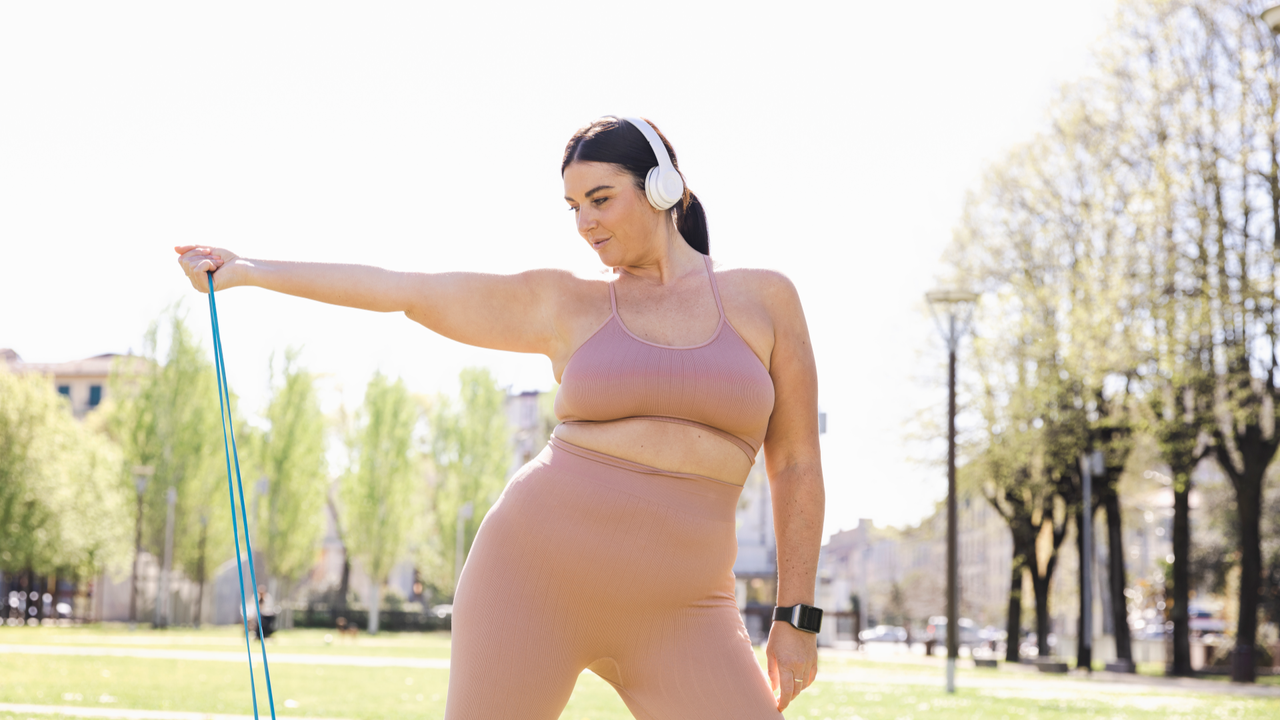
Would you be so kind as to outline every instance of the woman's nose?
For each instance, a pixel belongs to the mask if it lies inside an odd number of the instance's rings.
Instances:
[[[580,234],[586,235],[597,224],[595,219],[589,211],[581,210],[577,214],[577,228]]]

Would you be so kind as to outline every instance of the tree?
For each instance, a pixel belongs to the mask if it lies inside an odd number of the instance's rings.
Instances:
[[[209,356],[187,326],[179,306],[173,306],[152,323],[144,337],[143,361],[136,367],[116,366],[110,379],[113,401],[103,410],[105,429],[123,450],[122,478],[130,495],[134,494],[131,467],[150,466],[155,469],[143,495],[143,548],[156,556],[163,555],[167,489],[174,488],[177,494],[174,529],[174,565],[194,574],[199,587],[196,614],[198,622],[209,567],[232,554],[230,509],[215,370]]]
[[[129,545],[129,502],[121,480],[119,450],[74,419],[64,397],[58,394],[47,378],[38,375],[16,376],[0,365],[0,570],[7,573],[64,574],[82,577],[100,569],[127,561]]]
[[[255,454],[266,479],[265,502],[260,505],[257,524],[260,546],[264,551],[269,578],[284,585],[286,595],[292,586],[314,563],[315,551],[323,532],[328,483],[324,439],[325,426],[313,375],[297,365],[298,350],[288,349],[278,376],[272,361],[272,395],[265,415],[270,426],[256,439]]]
[[[381,589],[394,565],[406,555],[409,539],[422,506],[420,489],[421,463],[413,441],[414,430],[419,420],[418,407],[400,379],[392,382],[379,372],[375,374],[366,388],[362,411],[356,419],[356,428],[349,445],[350,465],[340,484],[343,521],[348,551],[363,563],[370,579],[368,632],[378,632]]]
[[[504,409],[506,394],[498,385],[488,370],[483,368],[466,368],[460,374],[460,392],[457,401],[441,397],[436,400],[430,413],[430,445],[435,477],[432,507],[436,532],[426,545],[436,558],[433,582],[451,595],[457,570],[455,564],[459,509],[467,502],[474,504],[471,519],[462,519],[464,551],[470,546],[480,523],[503,489],[511,459],[511,440]]]
[[[1277,312],[1280,308],[1280,285],[1277,281],[1280,241],[1280,82],[1276,43],[1259,17],[1266,4],[1258,1],[1190,0],[1164,3],[1130,3],[1116,63],[1135,132],[1134,164],[1149,165],[1156,190],[1149,235],[1164,262],[1154,268],[1160,280],[1154,305],[1162,310],[1157,338],[1169,346],[1155,362],[1164,405],[1157,414],[1167,424],[1182,419],[1187,428],[1164,427],[1169,462],[1178,476],[1206,446],[1226,473],[1235,491],[1241,562],[1239,609],[1232,679],[1252,682],[1262,568],[1260,519],[1266,474],[1280,444],[1277,434]],[[1187,579],[1186,567],[1175,567],[1175,664],[1185,670],[1181,625]],[[1186,545],[1184,497],[1189,491],[1189,476],[1174,481],[1179,496],[1175,530],[1179,547]],[[1212,435],[1211,447],[1201,435]]]

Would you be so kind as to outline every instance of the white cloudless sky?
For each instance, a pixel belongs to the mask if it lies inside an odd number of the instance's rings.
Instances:
[[[829,416],[822,447],[827,492],[826,535],[869,517],[882,524],[914,523],[945,495],[945,471],[906,439],[911,419],[923,408],[945,409],[945,365],[921,296],[943,275],[939,261],[968,189],[976,187],[986,166],[1045,126],[1047,108],[1060,86],[1092,71],[1091,47],[1110,21],[1115,0],[932,2],[910,3],[332,3],[5,3],[0,10],[0,343],[35,363],[140,349],[142,333],[163,308],[181,299],[209,348],[207,307],[178,270],[172,245],[210,242],[250,257],[362,263],[423,271],[472,270],[506,273],[547,266],[598,274],[599,260],[575,231],[557,168],[566,142],[576,128],[603,114],[639,114],[652,119],[672,141],[687,179],[708,210],[713,258],[725,266],[771,267],[789,275],[801,292],[817,356],[821,407]],[[374,370],[402,376],[416,392],[452,391],[462,366],[484,364],[514,390],[550,388],[554,382],[547,359],[476,349],[445,340],[404,318],[321,305],[256,289],[237,289],[218,296],[230,384],[251,413],[266,403],[268,357],[290,345],[303,347],[303,364],[324,375],[325,407],[356,402]]]

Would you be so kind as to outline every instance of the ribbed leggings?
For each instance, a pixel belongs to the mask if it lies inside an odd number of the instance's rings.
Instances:
[[[462,572],[453,607],[452,645],[445,720],[552,720],[560,716],[583,669],[589,668],[612,685],[635,717],[641,720],[774,720],[781,718],[767,679],[755,656],[735,601],[733,567],[736,557],[735,510],[741,487],[699,476],[671,473],[592,451],[555,439],[511,479],[482,522]]]

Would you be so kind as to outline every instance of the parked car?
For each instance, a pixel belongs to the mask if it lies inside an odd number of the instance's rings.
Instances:
[[[1216,616],[1211,608],[1203,603],[1191,602],[1188,606],[1189,622],[1188,620],[1189,630],[1194,634],[1198,635],[1224,633],[1228,628],[1225,620]]]
[[[863,642],[906,642],[908,635],[906,629],[900,626],[878,625],[873,628],[862,631],[859,635],[859,639]]]
[[[1152,622],[1143,622],[1142,626],[1133,628],[1132,637],[1138,640],[1163,640],[1167,635],[1171,635],[1174,624],[1170,621],[1162,622],[1158,621]]]
[[[1025,632],[1024,637],[1019,647],[1021,657],[1026,658],[1034,658],[1038,656],[1038,640],[1037,633],[1033,631]],[[1047,638],[1047,643],[1050,650],[1050,655],[1056,654],[1057,640],[1056,634],[1050,633]]]
[[[958,642],[959,646],[972,647],[978,645],[984,641],[976,624],[968,618],[958,618]],[[925,633],[926,644],[930,641],[939,646],[945,646],[946,642],[948,621],[946,616],[934,616],[929,618]]]

